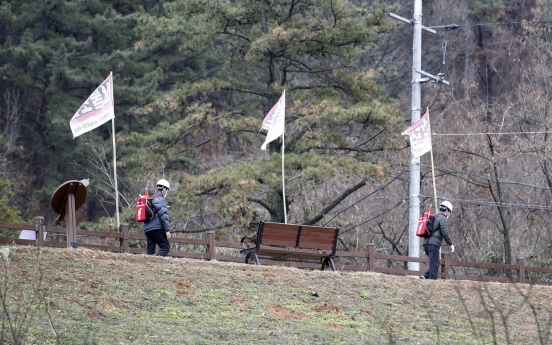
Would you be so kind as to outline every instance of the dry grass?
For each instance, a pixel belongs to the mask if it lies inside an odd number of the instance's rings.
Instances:
[[[115,254],[83,249],[74,250],[46,248],[39,255],[36,247],[11,247],[9,266],[2,260],[3,275],[10,284],[2,286],[2,294],[7,290],[8,314],[14,317],[33,307],[32,320],[24,332],[25,344],[306,344],[548,344],[552,311],[550,300],[551,287],[460,281],[429,281],[372,273],[342,273],[298,270],[293,268],[260,266],[186,259],[148,257],[143,255]],[[40,271],[45,278],[39,290],[36,283],[40,275]],[[319,297],[310,296],[313,290]],[[38,261],[40,268],[35,270]]]

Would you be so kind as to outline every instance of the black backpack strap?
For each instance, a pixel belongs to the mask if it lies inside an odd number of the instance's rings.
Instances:
[[[438,231],[440,231],[440,226],[438,230],[437,230],[435,225],[434,223],[433,228],[434,226],[432,234],[431,233],[430,237],[432,236]],[[434,217],[434,222],[435,222],[438,216],[444,216],[441,214],[435,214]]]
[[[154,199],[162,197],[161,195],[155,195],[155,196],[151,198],[152,212],[155,214],[153,215],[157,214],[157,212],[156,208],[153,203],[153,201]]]

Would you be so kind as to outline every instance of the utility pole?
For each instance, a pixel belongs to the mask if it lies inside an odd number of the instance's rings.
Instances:
[[[414,12],[413,19],[407,19],[391,13],[387,13],[390,17],[404,22],[413,25],[413,54],[412,77],[411,121],[411,125],[415,123],[421,118],[421,83],[430,81],[440,83],[449,84],[441,75],[435,76],[421,70],[421,56],[422,30],[435,34],[436,31],[422,25],[422,0],[414,0]],[[410,169],[409,208],[409,243],[408,256],[419,258],[420,254],[420,250],[419,237],[416,236],[416,231],[420,214],[420,157],[413,161],[413,157],[411,154]],[[408,262],[408,270],[419,271],[419,262]],[[426,78],[421,78],[423,74]]]

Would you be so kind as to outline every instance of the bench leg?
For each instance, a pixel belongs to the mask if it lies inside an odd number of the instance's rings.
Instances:
[[[333,271],[336,271],[333,261],[331,258],[324,258],[322,262],[322,266],[321,270],[323,271],[325,268],[326,267],[331,267]]]
[[[252,252],[248,253],[247,253],[245,260],[245,263],[248,264],[252,256],[255,260],[256,265],[260,265],[260,262],[256,253]]]
[[[332,259],[329,259],[329,261],[331,265],[332,271],[336,271],[335,266]]]

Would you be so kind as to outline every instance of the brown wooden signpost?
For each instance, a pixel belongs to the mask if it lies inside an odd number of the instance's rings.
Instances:
[[[71,180],[64,183],[57,188],[53,194],[51,200],[51,207],[58,215],[56,220],[61,221],[65,220],[67,233],[67,247],[77,248],[76,229],[76,212],[84,203],[86,201],[88,180],[80,180],[82,181]]]

